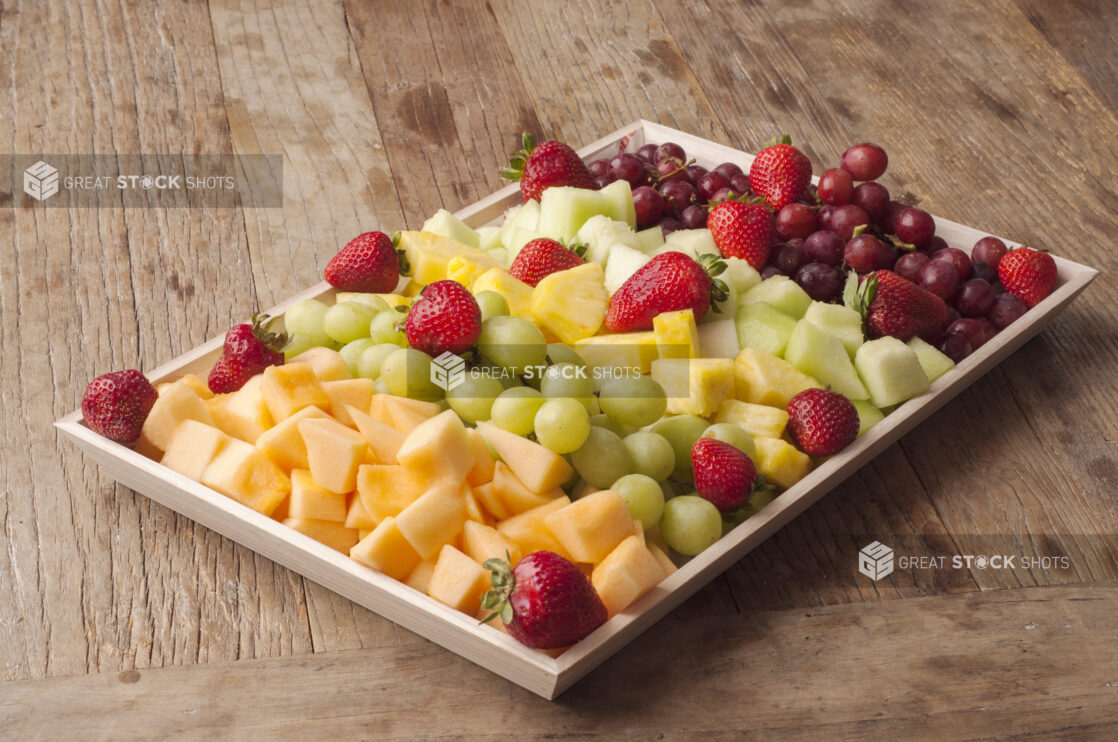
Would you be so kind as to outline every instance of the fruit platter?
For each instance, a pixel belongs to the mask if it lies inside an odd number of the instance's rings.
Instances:
[[[324,268],[325,281],[153,371],[111,371],[91,381],[80,408],[55,425],[116,480],[545,698],[554,698],[1034,336],[1095,278],[1094,269],[945,220],[893,199],[879,180],[889,164],[884,149],[856,143],[816,178],[804,154],[779,137],[750,154],[647,121],[637,121],[576,152],[560,142],[525,139],[502,175],[517,182],[454,214],[440,209],[419,230],[358,235]]]

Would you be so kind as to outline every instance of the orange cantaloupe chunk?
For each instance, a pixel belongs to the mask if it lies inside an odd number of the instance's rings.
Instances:
[[[587,496],[547,515],[545,519],[547,525],[556,538],[577,562],[599,563],[624,539],[633,534],[633,518],[621,494],[613,490],[605,490]]]
[[[665,570],[653,554],[637,536],[633,535],[621,541],[593,570],[591,581],[611,616],[623,610],[650,590],[666,576]]]
[[[425,594],[427,593],[429,584],[436,565],[436,560],[422,560],[416,565],[403,581],[407,585]]]
[[[243,441],[232,439],[225,442],[204,471],[201,480],[203,484],[265,515],[270,515],[291,491],[290,479],[270,460],[253,446]]]
[[[498,531],[520,547],[522,555],[526,556],[536,551],[543,550],[551,551],[570,560],[574,561],[568,551],[556,538],[545,521],[548,515],[570,504],[570,500],[565,495],[546,504],[499,522],[496,527]]]
[[[519,514],[543,505],[564,494],[562,490],[557,487],[545,493],[536,493],[530,490],[504,462],[497,462],[495,466],[492,480],[493,490],[511,514]]]
[[[358,543],[358,534],[356,530],[347,528],[340,522],[296,517],[289,517],[282,520],[283,524],[337,551],[347,554],[354,545]]]
[[[365,510],[378,522],[389,516],[396,516],[423,494],[427,487],[425,478],[408,471],[399,465],[363,465],[358,468],[357,483],[357,492]]]
[[[314,418],[327,418],[327,413],[314,405],[302,409],[272,427],[257,438],[255,445],[282,469],[289,472],[295,469],[308,469],[307,447],[297,426],[302,420]]]
[[[162,464],[196,481],[200,481],[206,468],[224,445],[234,439],[216,428],[194,420],[184,420],[171,438],[161,459]]]
[[[373,531],[351,548],[348,552],[352,558],[397,580],[403,580],[420,563],[421,558],[401,532],[394,517],[390,516],[380,522]]]
[[[314,373],[310,365],[303,363],[290,363],[279,366],[271,366],[264,369],[261,390],[266,406],[274,421],[279,422],[289,417],[305,407],[314,406],[324,409],[329,408],[330,400]]]
[[[211,426],[215,425],[213,418],[202,399],[186,381],[180,380],[171,384],[162,390],[144,421],[139,439],[136,444],[136,449],[148,455],[153,451],[164,452],[182,422],[192,420]],[[156,453],[152,458],[159,458]]]
[[[345,523],[346,527],[361,530],[371,531],[375,528],[379,521],[372,516],[365,508],[361,498],[357,493],[350,496],[346,514]]]
[[[339,493],[348,493],[356,488],[357,472],[365,457],[368,445],[363,436],[331,418],[311,418],[299,422],[298,429],[307,447],[308,467],[316,483],[323,487]]]
[[[510,564],[516,564],[522,556],[519,546],[495,528],[468,520],[464,526],[462,534],[462,551],[468,556],[480,564],[491,558],[509,560]]]
[[[304,363],[310,366],[319,382],[335,380],[342,380],[352,378],[349,368],[344,359],[339,352],[329,348],[320,346],[311,348],[288,361],[288,365],[292,363]]]
[[[491,422],[479,422],[476,427],[500,457],[529,489],[538,493],[546,492],[567,482],[574,473],[570,464],[558,454],[535,442],[500,428]]]
[[[467,475],[467,481],[472,486],[478,486],[492,481],[496,462],[483,436],[475,428],[468,428],[467,433],[474,453],[475,463]]]
[[[346,408],[352,406],[364,411],[369,408],[374,391],[374,383],[372,379],[359,377],[354,379],[334,380],[321,382],[321,387],[329,399],[330,411],[333,417],[343,424],[355,428],[355,422]]]
[[[481,598],[491,585],[491,573],[477,562],[449,544],[442,547],[433,572],[430,577],[427,591],[429,596],[471,616],[476,615],[481,607]]]
[[[259,374],[248,380],[239,391],[229,394],[217,395],[205,401],[205,405],[218,428],[224,432],[243,441],[254,444],[259,437],[274,425],[273,419],[263,398],[261,391],[263,376]]]
[[[336,493],[317,484],[313,479],[310,471],[303,469],[296,469],[291,472],[291,491],[288,503],[288,512],[290,517],[311,519],[344,523],[347,515],[346,494]]]
[[[466,505],[457,485],[439,484],[428,490],[403,510],[396,518],[399,529],[418,554],[425,559],[434,556],[442,547],[456,538],[466,522]]]
[[[397,453],[405,438],[404,434],[392,427],[376,420],[366,413],[352,406],[347,406],[347,411],[356,428],[366,439],[369,444],[370,450],[377,464],[398,464]]]
[[[466,476],[476,463],[474,450],[461,419],[453,410],[448,410],[433,417],[425,419],[410,432],[397,452],[397,459],[404,468],[426,478],[431,484],[444,483],[457,488],[465,481]]]
[[[481,506],[497,521],[502,521],[512,516],[512,514],[507,508],[495,492],[492,482],[482,484],[472,488],[473,493]]]

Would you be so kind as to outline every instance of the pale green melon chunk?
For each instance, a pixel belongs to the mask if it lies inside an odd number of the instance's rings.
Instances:
[[[623,180],[617,180],[598,191],[602,198],[603,204],[602,214],[609,216],[612,220],[626,223],[634,231],[637,226],[635,208],[630,184]]]
[[[707,254],[721,255],[709,230],[702,228],[687,230],[678,230],[668,235],[664,244],[678,246],[682,251],[695,258]]]
[[[812,301],[808,294],[798,285],[787,276],[773,276],[761,282],[746,292],[742,300],[746,304],[762,301],[766,302],[785,314],[797,319],[802,318]]]
[[[654,226],[637,232],[638,242],[638,247],[642,252],[651,253],[665,243],[662,229],[658,226]]]
[[[859,427],[858,436],[860,436],[876,424],[882,421],[885,416],[881,411],[870,402],[866,400],[851,400],[857,411],[859,419]]]
[[[869,393],[870,399],[874,405],[880,408],[901,403],[926,391],[930,383],[914,350],[898,339],[889,336],[863,343],[856,354],[854,364]]]
[[[476,229],[479,239],[478,247],[483,250],[487,251],[503,246],[500,241],[501,227],[495,226],[483,226]]]
[[[862,382],[841,341],[807,321],[799,321],[791,334],[783,357],[802,372],[814,378],[826,386],[852,400],[870,398],[870,394]]]
[[[814,301],[808,308],[804,315],[803,319],[815,325],[824,331],[838,338],[852,359],[864,340],[861,315],[856,311],[845,306]]]
[[[605,287],[610,294],[614,293],[638,270],[651,260],[651,257],[622,243],[615,243],[609,250],[609,256],[605,272]]]
[[[736,313],[736,326],[740,347],[751,348],[777,356],[782,356],[797,323],[795,319],[781,312],[765,302],[757,302],[739,306]]]
[[[478,233],[445,209],[440,209],[422,224],[421,230],[453,239],[475,248],[479,247],[480,239]]]
[[[514,226],[508,236],[508,242],[504,244],[511,261],[515,258],[523,248],[527,244],[533,240],[543,237],[543,235],[533,231],[516,226]]]
[[[587,249],[585,257],[587,261],[595,261],[607,267],[611,249],[618,244],[624,245],[636,250],[639,244],[638,236],[624,222],[612,220],[608,215],[594,215],[585,221],[578,229],[575,237],[578,242],[586,245]]]
[[[737,328],[734,320],[728,318],[711,321],[698,326],[699,345],[702,357],[719,358],[736,358],[741,348],[740,347]],[[713,313],[708,312],[708,316]]]
[[[907,344],[914,351],[929,381],[933,382],[956,365],[952,360],[933,346],[918,337],[913,337]]]
[[[604,198],[599,191],[570,187],[556,187],[545,188],[541,196],[539,222],[535,230],[550,238],[561,241],[568,241],[575,237],[581,227],[592,217],[603,214],[607,210]]]
[[[758,271],[751,266],[748,262],[740,258],[724,257],[722,261],[726,263],[727,268],[720,277],[740,296],[745,294],[754,287],[761,283],[761,277]]]
[[[511,238],[512,231],[517,228],[533,231],[537,230],[540,212],[540,203],[534,200],[529,200],[521,206],[511,208],[506,214],[500,234],[499,241],[501,245],[507,247]]]

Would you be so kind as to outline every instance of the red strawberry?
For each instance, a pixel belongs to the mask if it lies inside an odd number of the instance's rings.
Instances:
[[[783,136],[779,141],[775,139],[757,154],[750,167],[749,176],[752,189],[775,209],[779,210],[801,196],[810,183],[812,171],[811,163],[803,153],[791,145],[789,137]]]
[[[524,201],[539,200],[544,189],[554,186],[567,186],[593,190],[597,190],[597,184],[584,162],[570,146],[555,140],[548,140],[536,146],[533,135],[525,132],[522,136],[522,149],[511,156],[510,164],[501,170],[502,178],[512,181],[519,180]]]
[[[699,495],[713,504],[722,512],[735,510],[743,505],[749,496],[757,476],[757,472],[753,461],[735,446],[713,438],[699,438],[693,445],[691,452],[696,490]]]
[[[708,215],[707,226],[723,256],[743,259],[759,271],[767,262],[775,234],[773,210],[767,205],[759,202],[745,202],[737,200],[726,200],[714,207]]]
[[[866,319],[870,335],[874,337],[891,336],[907,342],[914,336],[933,337],[941,331],[947,322],[949,314],[947,306],[942,299],[893,272],[886,270],[879,270],[866,275],[861,284],[857,284],[857,274],[851,273],[844,294],[844,301],[847,306],[860,312]]]
[[[145,376],[135,369],[103,374],[94,379],[87,387],[81,405],[83,417],[90,429],[114,441],[125,444],[134,443],[139,437],[145,420],[158,397],[158,393]]]
[[[533,287],[547,275],[581,265],[586,262],[577,250],[570,249],[555,240],[544,238],[537,238],[527,243],[519,252],[509,268],[509,273],[516,278]]]
[[[786,408],[788,415],[788,430],[793,443],[802,451],[812,456],[828,456],[836,454],[856,439],[860,425],[858,413],[852,402],[840,393],[817,388],[810,388],[797,393],[789,402]]]
[[[702,255],[699,262],[680,252],[666,252],[657,256],[638,270],[611,296],[605,323],[611,332],[652,329],[654,317],[664,312],[688,309],[693,309],[696,320],[701,319],[713,303],[726,300],[728,290],[726,284],[715,277],[725,270],[726,264],[713,255]]]
[[[603,624],[608,618],[607,609],[585,573],[570,561],[550,551],[536,551],[525,557],[512,569],[506,560],[488,559],[482,566],[492,571],[492,588],[483,598],[482,607],[495,611],[487,620],[499,615],[509,634],[525,645],[538,649],[557,649],[574,644]]]
[[[406,272],[407,264],[389,236],[382,232],[377,231],[360,234],[349,242],[329,262],[324,272],[325,280],[333,286],[343,291],[387,293],[395,290],[402,272]]]
[[[1006,291],[1021,298],[1030,309],[1050,294],[1055,285],[1057,274],[1057,267],[1053,258],[1050,254],[1026,247],[1019,247],[1005,254],[998,264],[998,277]]]
[[[221,394],[235,392],[242,388],[256,373],[244,364],[233,358],[224,355],[217,360],[211,369],[207,381],[210,390],[216,394]]]
[[[405,327],[405,334],[410,345],[434,357],[446,352],[461,354],[474,345],[481,331],[481,311],[474,297],[464,286],[453,280],[440,280],[427,285],[413,304],[407,316]]]
[[[287,340],[286,333],[270,333],[270,327],[275,320],[263,314],[254,315],[251,325],[247,323],[237,325],[229,329],[225,336],[222,356],[211,370],[208,380],[209,388],[215,393],[226,393],[239,390],[248,380],[269,366],[284,364],[284,355],[281,350]]]

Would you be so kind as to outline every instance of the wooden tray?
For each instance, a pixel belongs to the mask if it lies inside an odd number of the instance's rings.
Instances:
[[[776,531],[1039,332],[1092,281],[1098,271],[1057,256],[1058,285],[1049,297],[933,384],[928,392],[905,403],[837,456],[831,458],[765,508],[689,562],[645,596],[556,659],[523,646],[510,637],[436,601],[206,487],[86,428],[78,410],[55,422],[58,429],[104,468],[112,478],[407,628],[544,697],[551,700]],[[584,158],[593,159],[651,143],[675,141],[708,168],[722,161],[736,162],[747,171],[752,155],[641,119],[579,150]],[[146,374],[154,384],[194,372],[204,377],[220,353],[223,337],[218,337]],[[496,221],[507,208],[522,202],[515,183],[458,212],[457,216],[474,227]],[[937,233],[954,246],[968,249],[985,233],[936,217]],[[272,315],[282,313],[290,303],[303,298],[330,298],[334,291],[322,283],[267,311]]]

